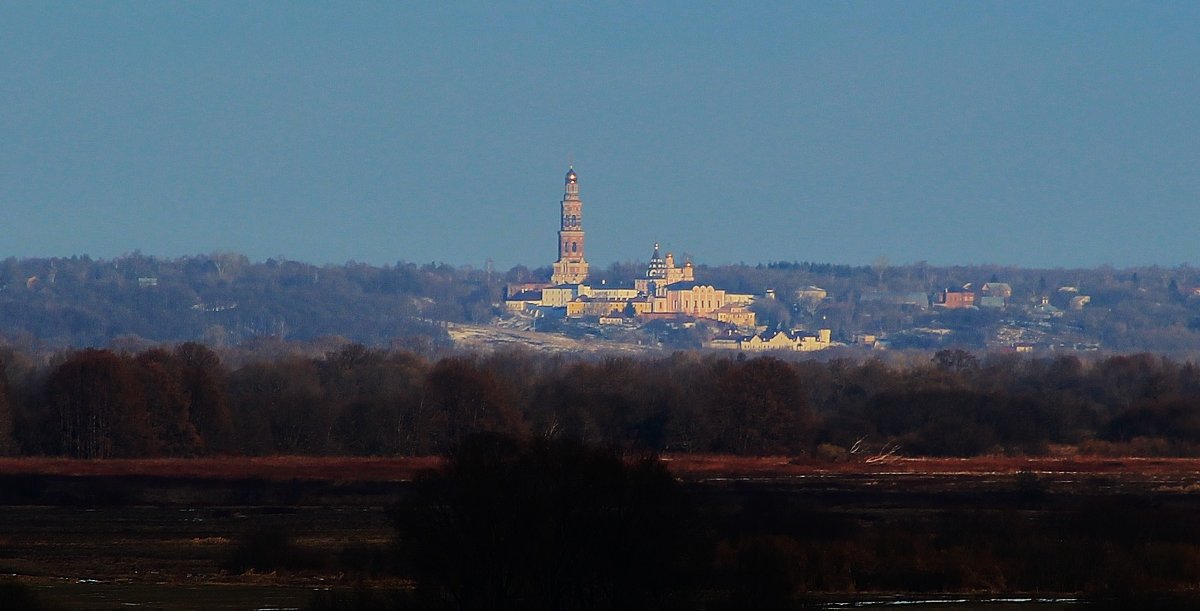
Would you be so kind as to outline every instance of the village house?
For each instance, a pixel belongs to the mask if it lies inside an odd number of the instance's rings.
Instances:
[[[927,309],[930,305],[930,298],[928,294],[923,292],[900,292],[878,291],[866,291],[860,294],[859,299],[859,303],[870,303],[875,302],[903,306],[913,306],[922,309]]]
[[[982,295],[997,297],[1005,299],[1011,298],[1012,294],[1012,289],[1010,285],[1006,283],[994,282],[987,282],[982,285],[981,290]]]
[[[949,309],[957,309],[974,307],[976,304],[976,295],[969,287],[964,287],[960,289],[945,289],[938,293],[934,305],[938,307]]]
[[[820,301],[826,299],[828,295],[827,291],[822,288],[810,285],[796,290],[795,294],[797,301]]]
[[[1006,308],[1012,295],[1012,289],[1010,285],[1006,283],[996,282],[987,282],[982,285],[978,303],[979,307],[1001,309]]]

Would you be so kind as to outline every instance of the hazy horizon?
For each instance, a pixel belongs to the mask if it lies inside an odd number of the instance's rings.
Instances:
[[[264,264],[269,260],[294,262],[318,267],[363,264],[377,267],[401,265],[446,265],[459,269],[483,269],[487,261],[481,263],[399,258],[395,260],[374,262],[351,259],[343,261],[319,261],[289,256],[283,253],[258,257],[242,252],[225,250],[172,254],[164,254],[134,250],[107,256],[85,253],[34,255],[6,254],[18,260],[87,258],[93,261],[108,262],[138,255],[166,261],[171,260],[229,255],[246,256],[250,264]],[[988,262],[968,262],[894,261],[886,258],[881,262],[885,268],[892,270],[923,265],[936,268],[1016,269],[1030,271],[1095,271],[1109,268],[1118,271],[1152,268],[1169,269],[1189,269],[1193,266],[1188,262],[1173,264],[1149,263],[1117,266],[1107,263],[1082,266],[1028,266]],[[804,264],[842,266],[868,268],[877,266],[881,261],[850,262],[831,260],[787,260],[777,259],[768,261],[709,262],[693,260],[696,266],[714,268],[725,266],[741,266],[752,267],[782,264]],[[613,265],[648,264],[650,256],[645,256],[606,262],[591,262],[592,274],[604,271]],[[522,266],[530,270],[541,269],[550,270],[552,261],[532,263],[520,262],[502,266],[493,261],[494,271],[503,272]],[[679,260],[688,255],[663,248],[663,254],[671,253]]]

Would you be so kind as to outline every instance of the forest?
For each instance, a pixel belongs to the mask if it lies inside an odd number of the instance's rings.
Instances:
[[[475,433],[500,433],[524,439],[567,439],[630,452],[805,456],[837,462],[875,454],[918,456],[1042,455],[1065,449],[1099,455],[1200,456],[1200,365],[1144,354],[1083,358],[1072,355],[1045,358],[1012,354],[977,355],[961,349],[869,359],[795,360],[682,352],[657,357],[567,356],[516,351],[427,357],[410,351],[346,344],[321,354],[222,352],[191,342],[134,352],[92,349],[62,351],[41,360],[10,346],[0,349],[0,447],[8,454],[90,458],[225,455],[440,455]]]

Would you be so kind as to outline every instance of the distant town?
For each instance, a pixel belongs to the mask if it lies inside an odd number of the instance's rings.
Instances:
[[[815,335],[805,336],[794,330],[777,330],[770,332],[757,326],[755,313],[750,307],[756,299],[774,298],[772,290],[760,295],[733,292],[696,280],[694,263],[686,261],[679,265],[671,252],[664,256],[656,242],[644,275],[631,281],[593,286],[587,283],[589,267],[585,257],[585,233],[583,229],[583,204],[580,198],[578,176],[573,167],[566,174],[559,235],[559,259],[553,264],[550,282],[513,283],[506,287],[505,312],[515,316],[564,319],[574,322],[629,327],[660,320],[675,326],[693,327],[699,322],[710,326],[713,334],[705,343],[706,347],[753,351],[772,350],[814,351],[831,346],[831,330],[819,329]]]
[[[1189,356],[1200,348],[1200,270],[1191,266],[1075,269],[1030,269],[996,265],[950,266],[916,262],[893,265],[882,256],[868,265],[778,261],[755,265],[707,265],[647,243],[648,261],[595,266],[587,261],[580,179],[573,167],[567,174],[558,213],[557,256],[548,266],[497,270],[489,260],[478,266],[403,262],[379,266],[355,262],[320,266],[276,256],[260,263],[236,253],[214,253],[168,259],[135,252],[108,260],[80,256],[0,260],[0,340],[25,350],[53,352],[64,347],[114,347],[136,351],[163,342],[198,341],[220,348],[296,341],[328,347],[354,343],[422,352],[519,348],[536,351],[633,353],[660,350],[700,350],[786,353],[901,351],[953,349],[1016,353],[1155,352]],[[675,235],[662,239],[686,243]]]
[[[767,285],[754,292],[724,288],[716,281],[697,278],[696,267],[690,259],[679,264],[671,253],[662,254],[657,243],[642,275],[590,283],[578,175],[572,166],[566,176],[558,236],[558,254],[548,282],[517,282],[506,285],[504,316],[561,331],[561,325],[547,325],[544,321],[560,321],[577,329],[594,328],[600,336],[622,336],[604,329],[647,329],[654,323],[672,330],[693,329],[692,338],[706,348],[753,352],[770,351],[810,352],[842,346],[882,349],[892,346],[904,348],[932,348],[955,342],[978,348],[1022,353],[1038,350],[1097,351],[1104,346],[1094,317],[1081,315],[1086,310],[1095,310],[1092,297],[1074,283],[1050,288],[1041,275],[1033,292],[1015,293],[1013,285],[992,274],[989,280],[942,287],[934,291],[897,288],[884,281],[889,267],[882,257],[871,266],[879,282],[854,291],[857,325],[841,324],[836,336],[831,325],[841,317],[828,315],[830,310],[843,310],[846,299],[833,297],[828,289],[809,284],[781,292]],[[1200,286],[1183,291],[1174,277],[1166,285],[1166,299],[1185,305],[1188,311],[1186,327],[1176,326],[1175,331],[1196,330],[1199,319],[1193,316],[1200,294]],[[1111,298],[1115,271],[1103,270],[1106,297]],[[1138,293],[1149,294],[1135,271],[1128,278]],[[916,266],[928,279],[929,265]],[[789,316],[770,316],[783,308]],[[902,270],[911,279],[912,267]],[[1167,277],[1155,268],[1153,276]]]

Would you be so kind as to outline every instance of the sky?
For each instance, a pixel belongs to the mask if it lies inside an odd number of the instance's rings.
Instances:
[[[0,2],[0,257],[147,254],[166,258],[222,251],[321,263],[445,262],[453,265],[546,266],[554,260],[563,177],[570,162],[579,174],[589,261],[595,266],[648,259],[654,242],[703,264],[803,261],[862,264],[874,261],[1066,267],[1200,264],[1200,3],[1192,2],[659,2],[362,2]]]

